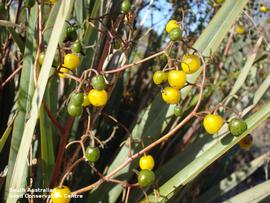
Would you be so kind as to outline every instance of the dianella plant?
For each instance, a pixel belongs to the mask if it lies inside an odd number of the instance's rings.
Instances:
[[[270,202],[270,183],[268,179],[270,142],[269,136],[270,96],[269,52],[270,2],[262,0],[100,0],[0,0],[0,101],[1,105],[0,172],[0,202],[50,202],[54,203],[87,202],[99,203],[130,202],[199,202]]]

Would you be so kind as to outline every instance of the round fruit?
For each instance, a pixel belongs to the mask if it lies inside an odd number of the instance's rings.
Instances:
[[[154,172],[146,169],[142,170],[141,170],[138,175],[137,180],[138,178],[138,182],[141,187],[146,187],[152,185],[155,179],[155,175]]]
[[[57,70],[59,71],[58,74],[61,78],[66,78],[66,75],[63,73],[69,73],[69,69],[65,68],[66,67],[61,67],[61,68]]]
[[[66,35],[67,39],[71,41],[75,41],[77,38],[77,34],[76,27],[74,26],[69,26],[68,28],[67,26]]]
[[[206,116],[205,117],[203,121],[203,125],[206,131],[210,134],[214,134],[218,132],[222,126],[223,124],[223,120],[221,116],[213,114],[209,114]]]
[[[176,89],[180,89],[180,88],[184,87],[184,86],[186,82],[186,73],[183,71],[175,70],[171,70],[173,71],[169,71],[168,76],[168,82],[170,86]]]
[[[70,201],[71,196],[71,192],[69,188],[66,186],[61,186],[54,188],[51,192],[50,194],[51,200],[52,203],[69,203]]]
[[[80,61],[79,57],[75,54],[69,53],[71,54],[66,54],[64,58],[64,66],[68,68],[69,69],[73,70],[77,68],[79,66],[80,62]]]
[[[81,45],[79,41],[74,42],[71,46],[71,50],[76,53],[81,53]]]
[[[28,8],[32,8],[35,4],[35,0],[24,0],[25,7]]]
[[[39,56],[39,59],[38,60],[40,65],[42,65],[44,61],[45,55],[44,51],[43,53],[42,51]]]
[[[83,99],[83,101],[82,106],[85,107],[90,105],[90,102],[87,94],[84,94]]]
[[[51,5],[52,4],[55,4],[58,0],[50,0]]]
[[[70,103],[71,103],[76,106],[81,106],[84,100],[84,96],[83,93],[72,93],[70,99]]]
[[[178,117],[182,115],[183,111],[182,108],[178,105],[177,104],[174,108],[174,115]]]
[[[104,77],[101,75],[97,75],[95,76],[91,79],[91,83],[92,87],[96,90],[99,90],[100,91],[105,89],[106,85],[106,83]]]
[[[236,28],[236,32],[239,34],[244,34],[245,32],[245,27],[241,25],[238,25]]]
[[[180,95],[181,97],[179,90],[175,89],[171,87],[166,87],[162,92],[162,97],[165,102],[169,104],[177,104],[180,100]]]
[[[175,28],[181,29],[180,28],[180,27],[177,21],[175,20],[171,20],[167,23],[166,27],[166,31],[169,33]]]
[[[99,91],[94,89],[93,89],[89,92],[88,97],[88,98],[91,104],[94,106],[98,107],[103,106],[107,103],[108,99],[108,95],[106,91],[104,90]]]
[[[178,41],[181,37],[181,33],[182,34],[180,29],[179,28],[175,28],[171,30],[169,34],[171,41],[176,42],[174,41]]]
[[[100,151],[98,147],[94,147],[88,146],[86,149],[86,159],[91,162],[96,162],[100,157]]]
[[[81,106],[77,106],[73,104],[70,102],[68,105],[67,110],[69,115],[74,117],[79,116],[81,115],[83,111],[83,107]]]
[[[267,7],[263,5],[259,7],[261,8],[259,9],[261,13],[267,13],[268,11],[268,7]]]
[[[158,85],[167,81],[168,77],[168,73],[161,71],[156,71],[153,76],[153,82],[157,85]]]
[[[199,56],[190,54],[186,54],[185,56],[184,54],[183,60],[181,64],[183,71],[187,74],[191,74],[195,72],[200,68],[201,64],[201,62]]]
[[[121,9],[122,13],[126,14],[130,11],[131,5],[130,1],[128,0],[124,0],[121,5]]]
[[[232,135],[237,136],[241,135],[242,133],[246,131],[247,127],[247,126],[246,122],[242,119],[238,118],[233,118],[229,123],[229,130]]]
[[[253,142],[253,140],[252,135],[249,134],[241,140],[238,142],[240,143],[238,143],[241,149],[246,149],[246,150],[250,148],[252,146]]]
[[[150,155],[145,155],[141,157],[139,161],[139,165],[142,170],[146,169],[148,170],[152,170],[154,168],[155,162],[152,156]]]

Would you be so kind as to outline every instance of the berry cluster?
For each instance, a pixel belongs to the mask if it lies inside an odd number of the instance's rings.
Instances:
[[[175,42],[179,40],[181,37],[182,33],[180,29],[180,26],[176,20],[171,20],[167,23],[166,28],[167,33],[169,33],[169,38],[170,36],[171,41]]]
[[[101,75],[95,75],[91,80],[91,84],[93,88],[88,92],[90,93],[84,92],[86,93],[73,93],[71,94],[69,103],[67,108],[70,116],[79,116],[81,115],[83,111],[83,107],[88,107],[86,106],[92,105],[95,107],[101,107],[105,105],[107,103],[108,99],[108,95],[106,89],[105,91],[106,83],[104,77]]]
[[[142,187],[146,187],[152,185],[155,180],[155,174],[152,170],[154,167],[155,163],[154,158],[150,155],[145,155],[139,159],[139,165],[141,169],[141,171],[139,172],[137,177],[139,185]]]

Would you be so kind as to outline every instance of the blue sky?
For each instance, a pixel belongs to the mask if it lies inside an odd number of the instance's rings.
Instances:
[[[148,6],[143,9],[140,13],[139,15],[139,19],[138,24],[142,23],[143,21],[143,25],[147,27],[151,27],[153,23],[153,29],[157,31],[160,35],[162,33],[168,20],[170,19],[172,13],[170,10],[172,7],[172,5],[165,0],[153,0],[153,6],[154,4],[157,8],[150,7]],[[147,2],[151,2],[151,0],[147,0]]]

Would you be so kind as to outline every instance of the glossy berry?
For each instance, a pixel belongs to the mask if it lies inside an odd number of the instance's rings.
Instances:
[[[59,77],[64,78],[68,77],[64,74],[66,73],[69,73],[70,72],[69,69],[68,69],[64,67],[60,67],[62,68],[58,68],[58,73]]]
[[[40,65],[42,65],[44,61],[45,55],[44,51],[43,53],[42,51],[39,56],[39,59],[38,60]]]
[[[131,5],[130,1],[128,0],[124,0],[121,5],[121,9],[122,13],[126,14],[130,11]]]
[[[221,116],[214,114],[209,114],[206,116],[205,117],[203,121],[203,125],[206,131],[210,134],[214,134],[218,132],[222,126],[223,124],[223,120]]]
[[[253,143],[253,139],[252,135],[249,134],[241,140],[238,142],[240,143],[238,143],[241,149],[246,149],[246,150],[250,148],[251,147]]]
[[[66,186],[61,186],[54,188],[51,192],[50,194],[51,198],[51,202],[54,203],[69,203],[71,198],[71,193],[70,189]]]
[[[180,100],[180,95],[181,97],[179,90],[176,89],[171,87],[167,87],[163,89],[162,93],[162,97],[165,102],[169,104],[177,104]]]
[[[241,135],[242,133],[246,131],[247,127],[247,126],[246,122],[242,119],[238,118],[233,118],[229,123],[229,130],[232,135],[237,136]]]
[[[186,74],[191,74],[195,72],[200,68],[201,64],[201,62],[199,56],[191,54],[188,54],[184,55],[181,65],[183,70]]]
[[[77,38],[77,34],[76,27],[74,26],[68,26],[66,30],[66,38],[71,41],[75,41]]]
[[[174,115],[178,117],[182,115],[183,111],[182,108],[178,105],[177,104],[174,108]]]
[[[81,106],[84,100],[84,96],[83,93],[72,93],[70,99],[70,103],[71,103],[76,106]]]
[[[24,0],[25,7],[28,8],[32,8],[35,4],[35,0]]]
[[[71,50],[76,53],[81,53],[81,43],[78,41],[74,42],[71,46]]]
[[[96,90],[99,90],[100,91],[105,89],[106,85],[106,83],[104,77],[101,75],[97,75],[95,76],[91,79],[91,83],[92,87]]]
[[[139,185],[142,187],[146,187],[152,185],[155,180],[155,176],[154,172],[150,170],[144,169],[145,170],[141,170],[138,175],[137,177]]]
[[[99,91],[94,89],[93,89],[89,92],[88,97],[88,98],[91,104],[96,107],[100,107],[105,105],[107,103],[108,99],[108,95],[106,91],[104,90]]]
[[[245,27],[241,25],[238,25],[236,28],[236,32],[241,35],[245,33]]]
[[[148,170],[152,170],[154,168],[155,162],[152,156],[150,155],[145,155],[141,157],[139,161],[139,165],[142,170],[146,169]]]
[[[84,94],[83,99],[83,101],[82,106],[85,107],[89,106],[90,104],[90,102],[87,94]]]
[[[70,102],[68,105],[67,110],[69,115],[75,117],[79,116],[81,115],[83,111],[83,107],[81,106],[77,106]]]
[[[177,21],[175,20],[171,20],[167,23],[166,28],[167,33],[169,33],[175,28],[181,29],[180,28],[180,27]]]
[[[259,11],[262,13],[267,13],[269,9],[267,9],[269,8],[264,5],[262,5],[261,7],[260,5]]]
[[[172,42],[173,41],[174,42],[179,40],[181,38],[181,34],[182,34],[180,29],[179,28],[175,28],[171,30],[169,34],[169,36]]]
[[[80,64],[80,60],[78,56],[76,54],[70,53],[68,54],[66,54],[64,58],[64,67],[65,67],[72,70],[76,69],[79,65]]]
[[[100,157],[100,151],[98,147],[93,147],[89,146],[87,147],[85,153],[86,151],[86,159],[91,162],[96,162]]]
[[[171,70],[170,72],[169,70],[168,77],[168,82],[170,86],[176,89],[180,89],[180,88],[184,87],[184,86],[186,82],[186,73],[184,71],[178,70]]]
[[[153,76],[153,82],[157,85],[161,84],[167,81],[168,77],[168,73],[161,71],[156,71]]]

